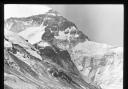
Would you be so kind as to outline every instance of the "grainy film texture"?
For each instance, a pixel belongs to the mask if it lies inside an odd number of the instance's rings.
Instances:
[[[26,9],[26,15],[21,17],[17,16],[12,16],[5,18],[4,25],[4,89],[123,89],[123,47],[117,47],[101,43],[94,42],[89,40],[88,36],[83,33],[73,22],[67,19],[51,8],[44,6],[45,10],[40,8],[40,13],[28,15],[27,8],[21,7]],[[33,5],[28,5],[29,8]],[[17,8],[19,8],[18,6],[17,4]],[[13,13],[13,11],[10,12]],[[6,17],[6,12],[5,15]]]

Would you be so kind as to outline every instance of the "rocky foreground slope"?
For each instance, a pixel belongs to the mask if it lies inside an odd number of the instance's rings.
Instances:
[[[75,24],[60,15],[56,11],[50,10],[47,13],[23,18],[10,18],[5,21],[5,26],[4,31],[5,29],[4,48],[4,79],[5,89],[122,89],[123,83],[123,47],[114,47],[110,45],[93,42],[89,40],[87,36],[80,31]]]

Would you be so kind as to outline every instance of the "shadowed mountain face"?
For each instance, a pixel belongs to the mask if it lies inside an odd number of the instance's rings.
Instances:
[[[108,45],[106,45],[89,41],[88,37],[79,30],[76,25],[59,14],[56,11],[50,10],[47,13],[23,18],[10,18],[5,21],[4,45],[4,79],[5,89],[102,89],[111,89],[112,86],[118,86],[112,89],[120,89],[122,76],[122,48],[115,47]],[[109,87],[110,82],[107,81],[112,81],[116,84]],[[114,76],[117,74],[118,80]],[[120,73],[117,71],[119,69]]]

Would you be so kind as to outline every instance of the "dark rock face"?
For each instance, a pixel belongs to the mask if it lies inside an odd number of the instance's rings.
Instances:
[[[49,46],[48,48],[48,46],[43,49],[39,49],[42,56],[43,55],[44,55],[51,59],[52,61],[56,63],[62,67],[66,70],[67,70],[72,73],[78,76],[79,76],[79,72],[74,64],[71,59],[70,55],[67,50],[60,51],[58,48],[52,47]]]

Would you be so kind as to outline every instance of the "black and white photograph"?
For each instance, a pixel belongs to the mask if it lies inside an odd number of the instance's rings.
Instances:
[[[123,49],[124,15],[124,9],[123,4],[4,4],[4,89],[123,89]]]

